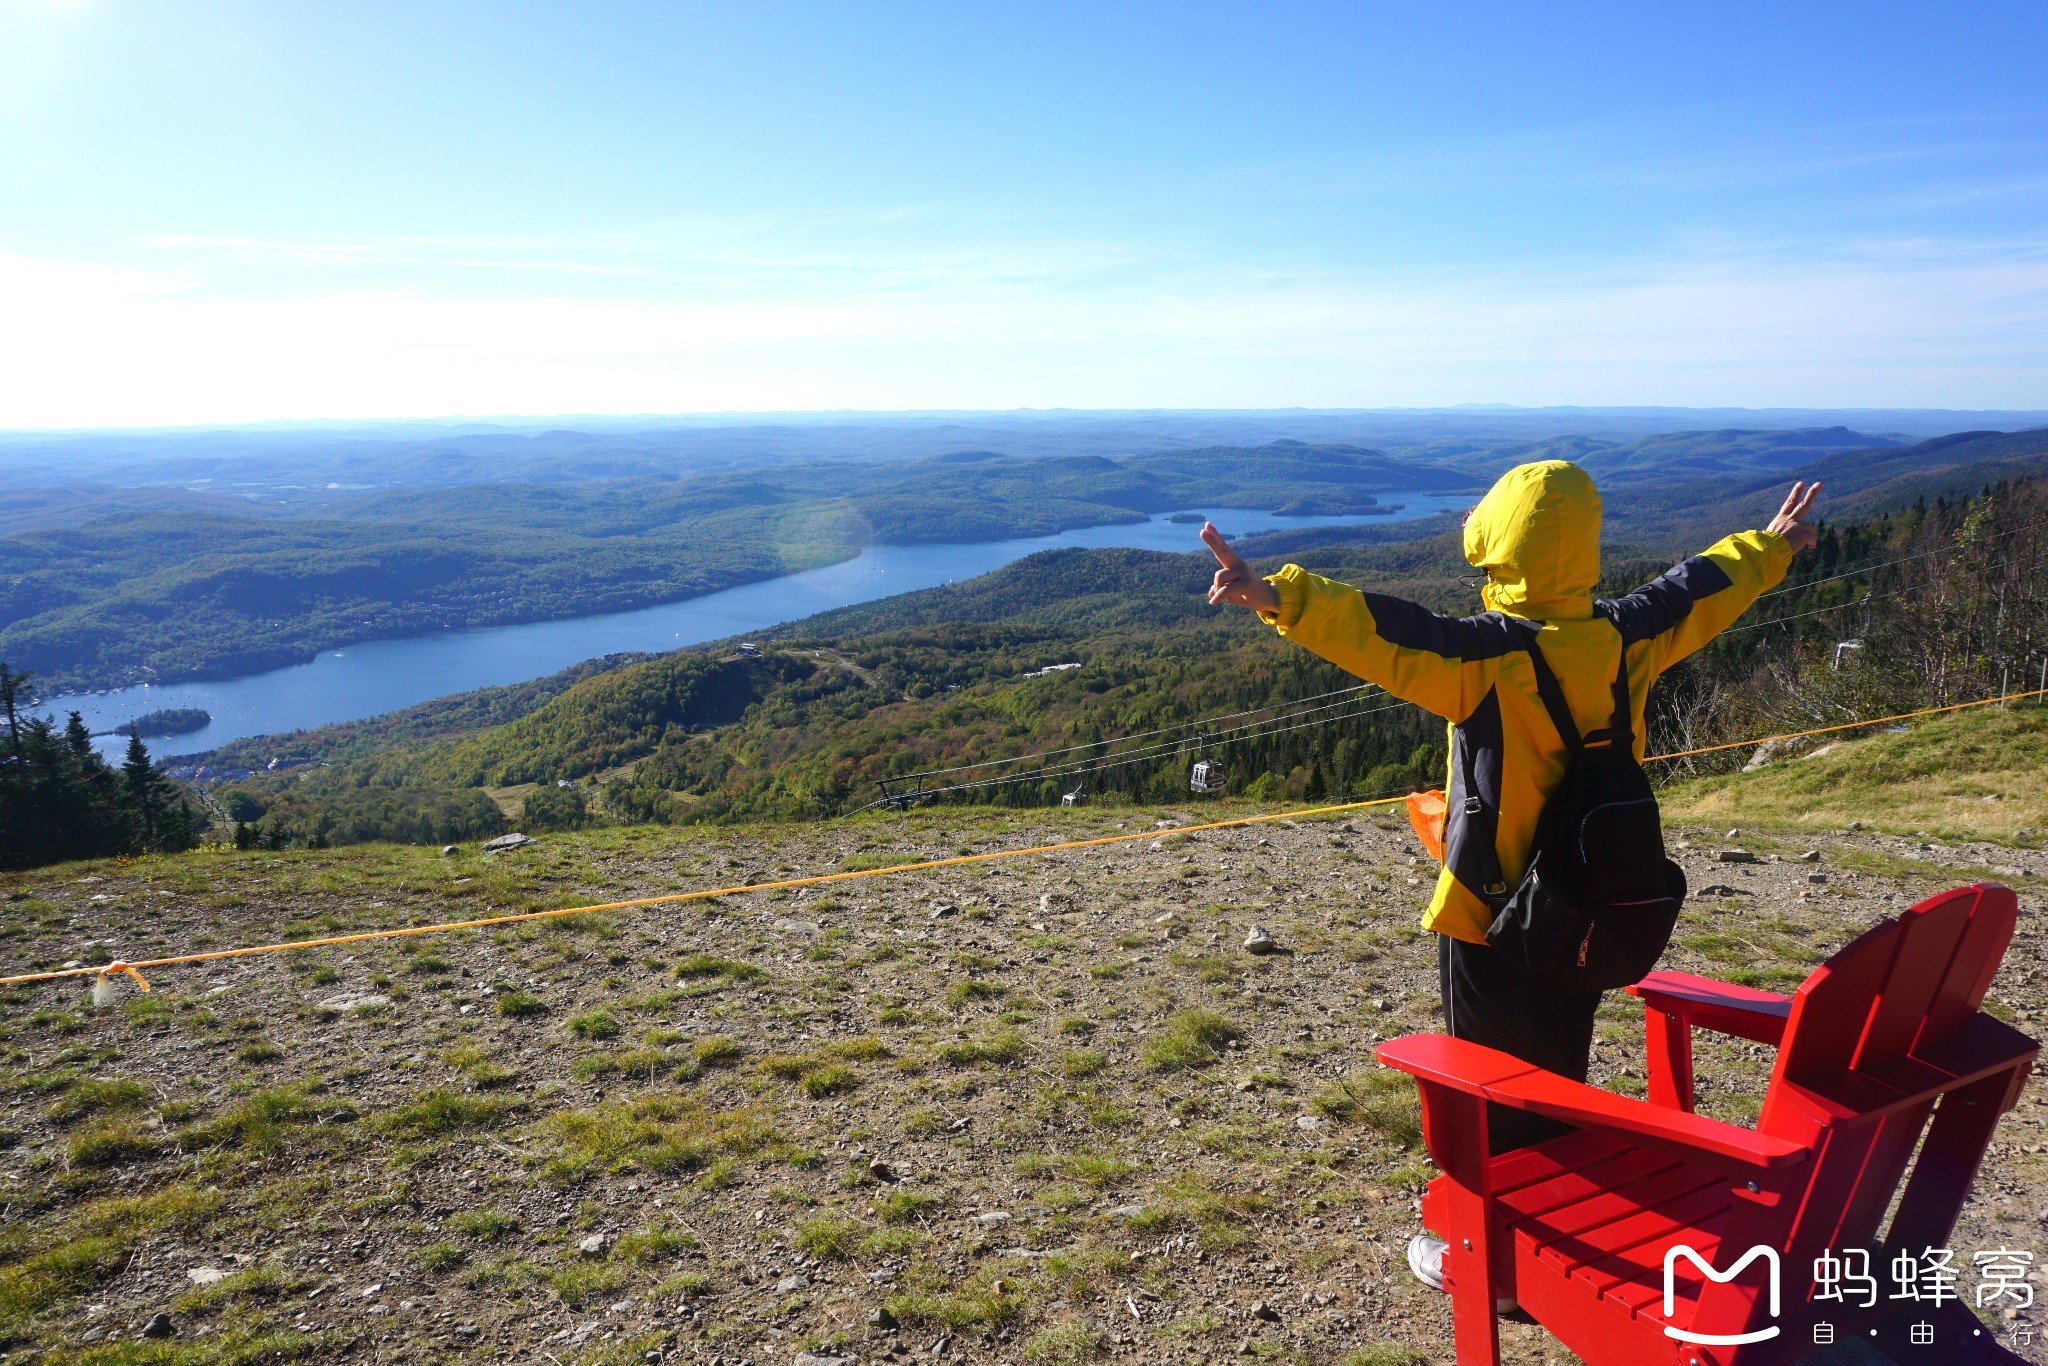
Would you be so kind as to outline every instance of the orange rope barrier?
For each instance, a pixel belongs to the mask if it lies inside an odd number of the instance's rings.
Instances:
[[[111,964],[103,968],[80,967],[0,978],[0,985],[13,985],[126,972],[142,980],[136,970],[361,942],[497,926],[574,915],[620,910],[889,875],[1133,841],[1390,804],[1405,800],[1403,795],[1285,812],[1246,816],[1228,820],[924,861],[613,902],[262,945]]]
[[[761,891],[786,889],[1050,853],[1353,810],[1405,801],[1406,794],[1234,819],[894,865],[581,906],[244,947],[154,959],[0,977],[0,987],[91,976],[98,979],[95,995],[102,995],[115,975],[130,975],[144,992],[150,989],[139,969],[160,967],[504,925],[583,914],[631,909]],[[1647,757],[1646,762],[1663,761],[1894,722],[1999,703],[2048,696],[2048,689],[2004,695],[1873,719]]]
[[[1648,757],[1644,762],[1668,760],[1753,746],[1789,739],[1801,738],[1962,710],[1999,703],[2024,700],[2048,695],[2048,690],[2034,690],[2029,692],[2006,694],[1964,703],[1924,709],[1896,715],[1784,734],[1721,744]]]

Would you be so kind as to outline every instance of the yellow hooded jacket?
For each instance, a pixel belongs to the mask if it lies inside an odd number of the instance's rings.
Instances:
[[[1614,708],[1613,682],[1626,649],[1635,755],[1643,757],[1645,697],[1659,674],[1706,644],[1784,576],[1793,552],[1783,537],[1764,530],[1733,534],[1596,613],[1592,591],[1598,579],[1601,502],[1590,476],[1566,461],[1518,465],[1499,479],[1464,525],[1464,556],[1488,575],[1481,597],[1488,611],[1463,619],[1436,614],[1404,599],[1358,590],[1289,565],[1269,579],[1279,593],[1280,609],[1262,616],[1283,635],[1390,693],[1445,717],[1451,722],[1445,861],[1422,924],[1426,929],[1482,944],[1495,913],[1487,895],[1512,889],[1522,877],[1543,804],[1562,778],[1568,751],[1538,697],[1527,647],[1537,643],[1555,673],[1582,735],[1607,726]],[[1494,864],[1480,855],[1490,842],[1505,884],[1492,889],[1483,885]]]

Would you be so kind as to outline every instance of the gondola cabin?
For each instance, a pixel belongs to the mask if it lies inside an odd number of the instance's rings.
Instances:
[[[1197,793],[1220,793],[1224,791],[1226,784],[1223,766],[1219,762],[1205,759],[1194,763],[1190,772],[1189,786],[1191,791]]]

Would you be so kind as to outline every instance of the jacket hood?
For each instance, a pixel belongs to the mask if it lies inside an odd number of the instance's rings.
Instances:
[[[1580,468],[1566,461],[1545,461],[1519,465],[1501,476],[1470,515],[1463,530],[1465,559],[1489,575],[1481,596],[1488,609],[1533,619],[1586,619],[1592,615],[1592,594],[1599,577],[1599,545],[1602,505],[1592,479]]]

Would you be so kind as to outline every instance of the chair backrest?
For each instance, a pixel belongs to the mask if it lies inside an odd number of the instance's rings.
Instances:
[[[1761,1131],[1818,1145],[1806,1188],[1793,1204],[1782,1244],[1790,1266],[1804,1267],[1820,1249],[1876,1245],[1876,1228],[1909,1163],[1934,1102],[1858,1124],[1831,1120],[1794,1096],[1802,1080],[1817,1081],[1885,1066],[1944,1040],[1978,1011],[2014,931],[2018,904],[2009,888],[1980,884],[1937,895],[1863,934],[1814,971],[1796,993],[1758,1126]]]
[[[1937,895],[1852,941],[1811,974],[1796,992],[1772,1080],[1831,1074],[1881,1066],[1947,1037],[1979,1008],[2017,924],[2017,901],[2011,890],[1994,884],[1978,884]]]

